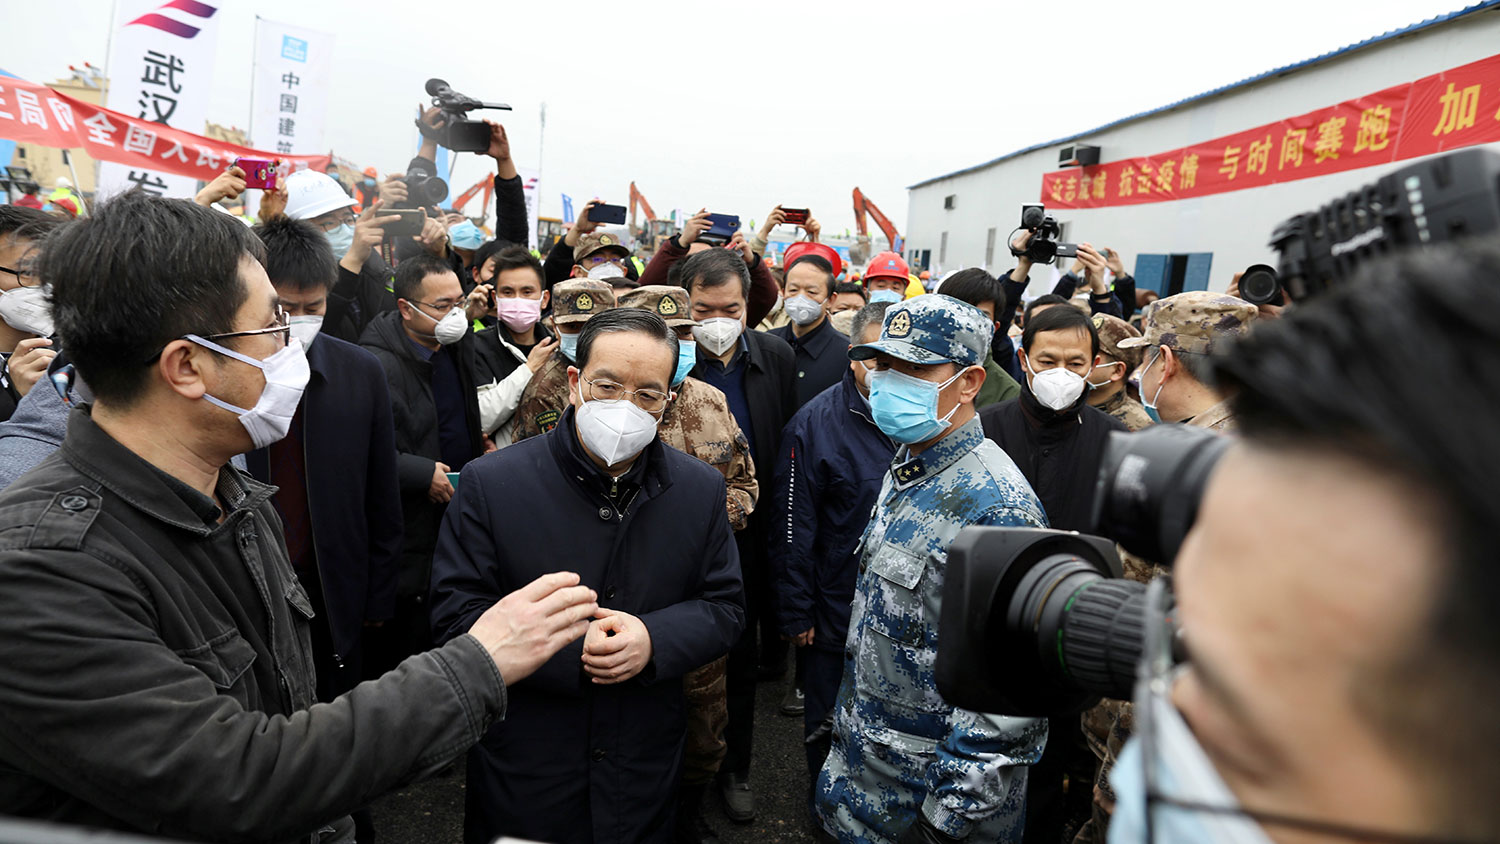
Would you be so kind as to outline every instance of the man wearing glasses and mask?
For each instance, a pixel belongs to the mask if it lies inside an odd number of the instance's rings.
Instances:
[[[326,704],[316,707],[307,597],[292,569],[269,488],[227,464],[232,456],[283,438],[309,378],[308,364],[258,260],[262,245],[240,221],[191,203],[134,192],[119,197],[50,239],[40,262],[60,335],[94,399],[74,409],[63,446],[0,495],[0,762],[0,813],[202,841],[353,842],[348,812],[393,787],[439,771],[505,713],[505,693],[565,644],[583,634],[598,605],[573,574],[555,573],[480,613],[467,632]]]
[[[566,560],[599,595],[599,608],[585,640],[558,653],[527,683],[508,689],[508,718],[494,727],[468,759],[465,842],[488,842],[503,835],[568,844],[670,840],[685,727],[682,677],[728,652],[745,622],[737,551],[725,513],[726,479],[704,462],[661,443],[658,422],[674,397],[671,384],[679,361],[677,336],[655,312],[623,307],[594,316],[584,325],[568,375],[569,404],[552,430],[471,463],[443,522],[434,563],[433,626],[438,639],[461,634],[485,606],[552,560]]]

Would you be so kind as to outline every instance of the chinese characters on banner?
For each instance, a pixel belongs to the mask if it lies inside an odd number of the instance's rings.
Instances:
[[[196,0],[117,0],[108,61],[110,84],[106,108],[147,122],[199,133],[205,127],[218,31],[218,6]],[[138,187],[160,196],[191,197],[197,190],[196,179],[175,174],[164,168],[149,169],[107,160],[100,165],[99,190],[107,195]],[[153,129],[126,130],[125,149],[143,156],[160,156]]]
[[[1477,144],[1500,141],[1500,55],[1273,124],[1166,153],[1044,174],[1041,200],[1050,208],[1100,208],[1176,200],[1257,187],[1387,163]]]
[[[312,154],[324,150],[324,134],[335,36],[257,17],[255,64],[252,99],[251,141],[255,146],[282,154]]]
[[[236,158],[275,158],[274,154],[219,141],[82,102],[47,87],[18,78],[0,77],[0,137],[47,147],[84,150],[92,159],[128,172],[149,173],[192,183],[211,180]],[[279,156],[294,169],[326,170],[331,157],[325,156]]]

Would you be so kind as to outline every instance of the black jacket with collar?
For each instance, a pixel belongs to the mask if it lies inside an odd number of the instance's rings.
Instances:
[[[392,404],[398,474],[405,525],[405,538],[398,592],[401,597],[426,596],[430,576],[431,555],[444,507],[427,497],[437,464],[441,457],[437,410],[431,387],[432,364],[420,356],[403,329],[400,311],[388,311],[371,322],[361,339],[361,346],[374,354],[385,374]],[[483,453],[477,395],[469,385],[476,384],[473,332],[467,332],[461,340],[444,348],[442,353],[454,355],[465,396],[465,423],[470,439],[470,453],[476,457]]]
[[[320,333],[306,351],[311,374],[297,413],[302,417],[308,507],[317,567],[336,657],[353,652],[364,623],[393,617],[403,535],[392,406],[383,369],[368,351]],[[269,483],[269,449],[258,449],[247,454],[247,469],[258,480]]]
[[[312,607],[291,569],[270,488],[226,465],[219,470],[217,497],[228,510],[220,521],[214,500],[171,478],[110,437],[83,408],[73,411],[63,446],[0,495],[0,799],[4,814],[206,841],[291,842],[331,826],[330,842],[353,829],[345,814],[389,789],[438,770],[473,743],[504,712],[504,687],[492,660],[472,636],[461,636],[440,649],[411,657],[382,679],[362,684],[330,705],[316,706],[308,621]]]
[[[1056,412],[1040,405],[1024,381],[1020,396],[980,409],[979,416],[985,435],[1006,451],[1025,476],[1044,508],[1050,528],[1092,532],[1092,506],[1095,483],[1110,431],[1129,431],[1126,426],[1107,414],[1087,405],[1085,396],[1067,410]]]
[[[790,324],[765,332],[786,341],[794,352],[796,405],[794,409],[799,409],[832,385],[840,383],[849,368],[848,348],[850,339],[833,327],[831,319],[825,316],[821,325],[803,337],[795,337],[794,325]]]
[[[443,522],[434,562],[432,627],[438,642],[464,632],[492,603],[546,573],[567,569],[597,592],[599,606],[635,615],[649,631],[653,654],[642,673],[618,685],[594,685],[581,669],[582,639],[566,646],[510,692],[508,715],[470,755],[465,841],[491,841],[501,834],[552,842],[669,841],[686,721],[681,677],[727,653],[744,626],[744,602],[737,551],[724,511],[725,479],[714,467],[652,439],[626,475],[613,482],[590,462],[576,438],[573,408],[567,408],[555,429],[475,460],[467,468]]]

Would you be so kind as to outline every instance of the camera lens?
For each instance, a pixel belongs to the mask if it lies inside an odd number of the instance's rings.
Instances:
[[[1248,268],[1242,273],[1239,284],[1239,297],[1255,305],[1267,304],[1278,305],[1284,304],[1282,289],[1277,271],[1268,265],[1258,264]]]
[[[1171,565],[1195,519],[1209,477],[1230,441],[1208,430],[1180,425],[1157,425],[1135,433],[1111,432],[1096,485],[1093,522],[1097,533],[1116,541],[1131,552],[1153,562]]]

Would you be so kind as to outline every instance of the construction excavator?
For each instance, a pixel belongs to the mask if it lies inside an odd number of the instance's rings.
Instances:
[[[877,225],[888,240],[890,250],[900,254],[904,249],[904,241],[893,224],[856,186],[853,190],[853,205],[857,231],[856,244],[850,248],[850,261],[852,266],[859,267],[865,266],[871,258],[871,239],[868,233],[866,215],[873,217]]]
[[[632,181],[629,186],[630,206],[629,229],[632,236],[636,239],[638,252],[645,258],[654,255],[660,243],[667,238],[675,237],[680,229],[670,220],[659,219],[647,200]],[[637,209],[645,216],[644,227],[637,224]]]

